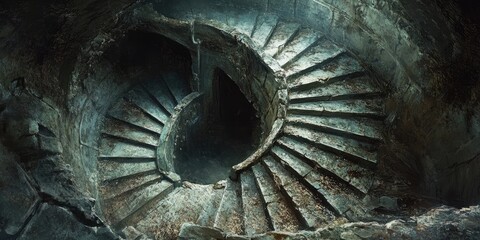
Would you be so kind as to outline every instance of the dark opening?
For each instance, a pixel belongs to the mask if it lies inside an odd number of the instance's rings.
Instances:
[[[222,179],[226,179],[232,166],[241,162],[251,155],[258,146],[261,132],[260,127],[260,121],[256,115],[256,111],[232,79],[226,73],[221,70],[217,69],[215,73],[215,78],[213,84],[213,91],[214,99],[206,106],[209,110],[209,116],[206,116],[204,123],[187,144],[181,160],[176,162],[176,169],[183,179],[194,183],[207,184],[214,183]]]

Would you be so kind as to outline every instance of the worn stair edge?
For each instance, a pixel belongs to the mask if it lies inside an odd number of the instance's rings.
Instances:
[[[243,212],[243,208],[241,200],[241,190],[238,182],[234,182],[227,179],[227,184],[225,188],[224,193],[217,212],[215,218],[214,227],[221,229],[226,232],[237,234],[244,234]]]
[[[375,169],[377,164],[377,152],[378,146],[356,141],[356,140],[339,137],[340,136],[329,135],[325,133],[313,132],[311,130],[299,128],[288,124],[284,129],[284,134],[300,141],[305,141],[322,150],[336,154],[367,168]],[[326,142],[326,137],[337,140],[338,144],[330,144]],[[358,144],[356,146],[352,144]],[[366,148],[372,148],[367,150]]]
[[[156,181],[162,178],[156,170],[141,173],[127,177],[122,178],[111,181],[102,182],[99,187],[99,191],[101,196],[104,200],[108,200],[116,197],[120,195],[125,194],[128,192],[131,192],[138,188],[142,188],[145,186],[150,185],[151,181]]]
[[[165,183],[163,190],[158,194],[154,197],[149,200],[142,205],[137,208],[120,221],[114,224],[113,225],[115,229],[122,229],[129,225],[133,225],[142,219],[147,211],[148,211],[156,204],[171,193],[175,188],[173,184],[167,181],[162,181],[162,183]]]
[[[371,129],[369,129],[365,132],[362,133],[358,131],[352,131],[348,129],[330,125],[329,123],[314,122],[303,119],[302,120],[300,116],[296,118],[291,117],[287,117],[287,122],[289,125],[298,126],[326,133],[338,135],[343,137],[350,138],[375,144],[379,144],[385,142],[381,132],[366,132]],[[359,124],[351,123],[360,128],[365,129]],[[349,118],[345,118],[345,120],[349,120]],[[379,124],[383,124],[380,121]]]
[[[252,235],[267,232],[270,230],[268,220],[265,211],[266,206],[256,185],[254,177],[252,172],[249,170],[242,173],[241,175],[242,201],[243,205],[245,233],[247,235]]]
[[[300,160],[294,164],[283,158],[277,158],[278,161],[288,170],[293,174],[299,177],[300,181],[312,192],[322,199],[337,216],[342,216],[347,217],[345,212],[351,211],[360,215],[365,213],[361,200],[364,195],[360,193],[359,195],[351,191],[351,189],[348,184],[341,182],[334,181],[331,177],[318,172],[312,167]],[[322,178],[331,183],[326,185],[325,184],[317,180]]]
[[[270,224],[271,228],[276,231],[290,231],[294,232],[300,229],[301,225],[295,214],[293,209],[289,206],[280,191],[275,185],[273,180],[269,175],[266,170],[262,163],[253,166],[252,168],[258,188],[261,194],[266,206],[266,211]]]
[[[289,155],[293,156],[300,159],[307,164],[321,173],[329,176],[343,183],[347,186],[351,188],[351,191],[357,195],[362,196],[368,192],[373,183],[373,172],[363,168],[355,165],[347,160],[338,161],[339,156],[334,155],[335,159],[330,161],[330,165],[331,164],[335,166],[328,166],[328,162],[324,160],[315,159],[311,156],[298,149],[293,149],[295,148],[288,143],[284,141],[287,139],[282,139],[277,142],[280,149]],[[346,172],[340,169],[337,169],[335,163],[343,167],[351,166],[350,170]],[[327,155],[323,157],[327,158],[331,154],[315,148],[315,149],[311,151],[320,151]],[[357,177],[364,177],[368,179],[367,182],[358,180]],[[305,145],[305,148],[311,147],[309,145]],[[278,151],[274,154],[278,156]],[[351,175],[348,174],[350,171]]]
[[[263,163],[267,171],[278,186],[297,212],[298,216],[297,216],[301,221],[305,229],[316,229],[327,224],[327,223],[335,219],[335,213],[330,210],[328,205],[325,205],[321,199],[316,199],[314,194],[293,176],[278,162],[271,156],[264,157]]]
[[[264,48],[264,52],[268,55],[273,57],[279,53],[277,52],[281,52],[284,47],[295,37],[300,29],[300,24],[295,23],[283,22],[280,21],[277,25],[272,35],[267,43]]]
[[[270,133],[267,137],[262,145],[251,155],[244,161],[232,167],[230,171],[230,179],[234,180],[238,180],[239,176],[243,171],[247,170],[257,163],[261,161],[262,156],[269,151],[271,147],[280,134],[284,124],[286,120],[282,119],[278,119],[273,123],[272,129]]]

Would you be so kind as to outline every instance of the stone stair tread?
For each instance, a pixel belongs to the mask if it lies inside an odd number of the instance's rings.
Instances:
[[[190,87],[188,86],[188,82],[184,81],[181,76],[175,73],[168,73],[163,76],[163,79],[170,91],[174,97],[177,104],[184,98],[189,94],[191,93]]]
[[[99,186],[99,192],[103,199],[107,200],[118,196],[122,194],[127,194],[138,189],[140,189],[156,181],[161,180],[162,176],[158,174],[159,173],[155,171],[145,172],[146,173],[134,175],[130,177],[119,179],[113,181],[105,182]]]
[[[237,234],[243,234],[243,216],[241,198],[241,190],[240,183],[227,179],[227,183],[224,191],[220,205],[216,214],[215,220],[214,227],[221,229],[226,232]]]
[[[282,144],[277,141],[277,143],[272,147],[271,152],[270,150],[272,156],[278,159],[284,163],[284,165],[288,165],[290,168],[294,169],[299,177],[303,178],[312,171],[313,171],[313,168],[305,162],[299,158],[291,154],[285,150],[282,146]]]
[[[196,221],[197,224],[203,226],[213,226],[215,222],[215,218],[222,199],[223,194],[215,194],[212,198],[212,199],[207,206],[203,209],[198,218]],[[223,193],[224,192],[218,191],[219,192]]]
[[[122,138],[128,140],[142,143],[154,146],[159,146],[159,134],[150,132],[151,131],[146,131],[142,128],[135,127],[122,121],[117,120],[113,118],[106,118],[103,126],[102,133],[104,133],[115,137]]]
[[[287,124],[284,129],[284,133],[289,136],[309,142],[322,149],[344,157],[350,161],[354,161],[358,164],[363,164],[367,166],[375,166],[377,161],[376,154],[377,146],[368,143],[356,141],[356,140],[330,134],[292,125]]]
[[[265,168],[262,164],[257,164],[252,167],[253,172],[258,186],[263,197],[265,203],[267,207],[267,212],[274,230],[277,231],[286,231],[295,232],[299,230],[300,224],[298,220],[295,216],[294,210],[290,208],[281,193],[279,189],[276,187],[274,182],[268,174]]]
[[[320,101],[301,103],[294,103],[289,105],[288,109],[292,114],[299,113],[310,113],[313,115],[333,115],[337,114],[339,116],[343,115],[346,116],[370,117],[380,119],[384,118],[383,107],[383,99],[361,99],[357,100],[344,100],[324,101]]]
[[[169,114],[163,111],[144,89],[140,88],[134,88],[126,94],[125,98],[129,101],[136,105],[141,109],[163,125],[165,125],[169,118]]]
[[[340,97],[353,99],[358,97],[367,96],[377,97],[383,95],[382,91],[378,88],[373,85],[370,78],[366,76],[362,76],[354,79],[345,80],[322,86],[314,87],[310,89],[301,91],[291,92],[290,99],[294,102],[300,101],[319,100],[323,100],[336,99]]]
[[[342,182],[336,181],[331,177],[320,173],[315,169],[295,156],[281,149],[281,147],[276,146],[272,149],[272,153],[277,156],[279,160],[283,163],[283,165],[289,168],[298,176],[303,178],[311,188],[315,189],[328,203],[332,208],[336,210],[338,214],[343,214],[352,208],[357,214],[365,211],[360,207],[361,201],[358,196],[352,193],[351,188]],[[336,193],[338,196],[334,197]]]
[[[175,101],[174,97],[169,90],[168,87],[163,80],[164,79],[159,79],[155,81],[148,81],[143,84],[143,85],[148,92],[166,109],[169,113],[169,114],[173,114],[175,106]]]
[[[297,57],[314,44],[320,37],[317,33],[310,29],[306,28],[301,28],[293,39],[286,44],[286,45],[275,57],[280,65],[282,66],[286,64]]]
[[[316,199],[314,195],[301,183],[277,162],[270,156],[266,156],[263,161],[267,169],[273,177],[276,185],[283,189],[297,210],[299,212],[304,223],[309,229],[316,229],[327,224],[335,218],[334,214],[325,207],[320,199]]]
[[[265,47],[264,52],[268,55],[272,57],[280,51],[283,45],[284,45],[295,35],[298,30],[300,26],[300,25],[296,23],[282,22],[278,22],[276,27]]]
[[[149,116],[135,105],[122,99],[118,103],[114,105],[108,113],[110,116],[114,118],[124,122],[129,123],[138,127],[152,131],[161,134],[163,126]]]
[[[278,156],[284,158],[292,155],[289,151],[295,152],[315,167],[318,167],[342,180],[361,192],[365,194],[369,191],[373,183],[373,172],[345,159],[340,156],[323,151],[307,143],[301,142],[288,137],[283,137],[276,142],[284,149],[273,149]]]
[[[311,85],[317,85],[322,86],[326,84],[340,80],[344,80],[353,76],[362,74],[364,70],[358,61],[352,57],[347,54],[341,54],[328,63],[321,67],[312,71],[307,72],[301,75],[295,75],[288,79],[288,86],[292,91],[307,90],[311,89]]]
[[[100,156],[105,157],[112,157],[117,158],[121,157],[126,158],[155,158],[156,154],[155,148],[148,147],[130,144],[119,139],[115,139],[107,137],[103,137],[101,140],[99,151]]]
[[[173,188],[173,184],[167,181],[161,181],[154,184],[148,186],[144,188],[139,191],[133,192],[130,194],[126,194],[108,201],[104,208],[104,213],[109,221],[114,225],[127,218],[132,214],[139,210],[150,201],[154,199],[158,196],[162,194],[163,192],[171,190]]]
[[[256,27],[252,35],[252,39],[255,44],[259,47],[263,47],[271,36],[277,24],[278,20],[278,16],[273,14],[263,13],[258,16]]]
[[[304,72],[315,67],[324,63],[329,60],[332,60],[340,55],[346,51],[345,49],[341,48],[326,38],[322,38],[321,40],[317,42],[311,47],[306,51],[302,53],[296,60],[290,62],[285,65],[286,71],[286,76],[290,76],[294,74],[299,74]]]
[[[130,219],[136,225],[132,225],[143,233],[151,233],[153,239],[177,239],[181,226],[187,222],[193,223],[198,219],[202,212],[211,202],[213,197],[220,195],[220,199],[223,194],[223,189],[216,189],[211,186],[213,185],[206,185],[184,182],[182,186],[177,187],[161,200],[152,202],[149,208],[145,208],[147,211],[141,214],[137,214]],[[212,228],[212,224],[204,227]]]
[[[287,115],[287,121],[292,124],[297,125],[304,125],[320,129],[326,129],[323,131],[335,132],[341,135],[346,136],[352,135],[357,136],[361,138],[369,139],[373,141],[382,142],[383,140],[383,121],[375,120],[367,118],[345,118],[339,117],[319,116],[299,115],[293,114]]]
[[[242,201],[243,205],[244,215],[245,235],[251,235],[264,233],[269,231],[269,223],[266,216],[264,203],[258,189],[256,185],[254,176],[250,169],[244,172],[240,175],[242,192]]]
[[[237,31],[250,37],[254,29],[258,15],[258,12],[254,11],[238,11],[232,10],[234,11],[227,11],[228,13],[226,14],[227,18],[226,17],[227,24],[233,28]]]
[[[150,161],[142,162],[137,162],[133,161],[129,162],[122,162],[114,161],[102,160],[98,162],[98,170],[103,174],[99,174],[99,178],[102,182],[107,181],[118,180],[116,179],[122,178],[139,175],[143,173],[157,170],[157,165],[156,167],[155,158]]]
[[[351,221],[352,220],[357,220],[362,217],[368,217],[368,214],[366,210],[363,206],[361,198],[354,194],[352,192],[348,187],[344,186],[337,181],[330,177],[319,173],[315,171],[311,171],[304,179],[321,194],[332,207],[338,211],[338,214],[349,217]]]

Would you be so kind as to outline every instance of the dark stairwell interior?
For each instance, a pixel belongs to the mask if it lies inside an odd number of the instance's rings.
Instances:
[[[256,148],[259,142],[261,132],[260,125],[260,121],[256,115],[256,111],[232,79],[222,70],[216,69],[214,75],[213,89],[214,95],[214,100],[205,107],[209,109],[209,113],[205,118],[196,131],[192,132],[191,136],[185,142],[185,146],[179,148],[186,150],[180,153],[181,155],[176,163],[176,169],[183,179],[192,182],[202,184],[210,184],[227,178],[230,168],[234,165],[242,161],[250,155]]]

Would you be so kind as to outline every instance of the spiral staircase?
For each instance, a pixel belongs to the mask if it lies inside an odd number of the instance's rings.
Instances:
[[[174,237],[182,223],[189,222],[202,226],[213,227],[232,234],[249,236],[272,231],[284,231],[293,232],[316,229],[341,220],[359,220],[370,215],[364,201],[374,182],[379,147],[384,142],[384,91],[375,83],[375,79],[350,52],[331,41],[322,33],[294,22],[289,22],[274,14],[254,12],[209,11],[196,14],[215,23],[217,28],[234,29],[237,33],[249,38],[255,45],[259,56],[274,59],[285,75],[288,86],[288,99],[287,114],[281,132],[272,145],[253,165],[235,172],[239,177],[234,180],[229,178],[212,185],[200,185],[186,182],[180,185],[177,178],[159,170],[157,148],[162,144],[160,138],[162,131],[174,112],[178,103],[192,92],[187,80],[168,74],[154,81],[138,84],[114,104],[106,115],[99,148],[98,169],[100,192],[104,214],[107,221],[118,230],[131,226],[151,237],[162,239]],[[195,17],[178,15],[167,17],[188,21]]]

